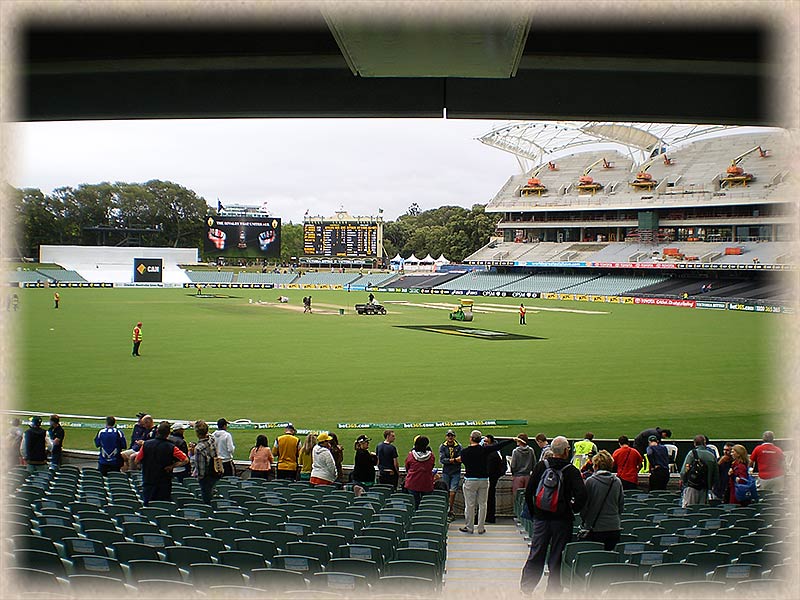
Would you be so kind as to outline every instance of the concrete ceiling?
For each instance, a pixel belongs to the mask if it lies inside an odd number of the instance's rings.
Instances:
[[[434,117],[497,119],[546,119],[772,125],[767,52],[770,32],[757,25],[719,27],[711,21],[684,27],[643,24],[640,28],[599,26],[586,21],[575,25],[552,25],[517,16],[486,22],[410,23],[383,25],[348,22],[319,12],[299,23],[257,23],[235,26],[186,28],[132,25],[127,27],[71,24],[67,26],[30,22],[21,32],[21,120],[262,117]]]

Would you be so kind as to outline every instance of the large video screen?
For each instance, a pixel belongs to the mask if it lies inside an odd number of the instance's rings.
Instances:
[[[269,217],[234,217],[208,216],[206,220],[206,234],[204,240],[204,255],[211,257],[252,258],[280,258],[281,229],[281,218]]]
[[[378,255],[378,226],[374,224],[361,224],[327,223],[312,224],[306,223],[304,227],[304,255],[339,257],[372,257]]]

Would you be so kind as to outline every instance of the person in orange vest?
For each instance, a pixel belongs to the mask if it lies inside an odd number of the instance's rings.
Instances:
[[[139,349],[142,339],[141,329],[143,324],[139,321],[133,329],[133,338],[132,336],[133,343],[133,347],[132,356],[140,356]]]
[[[60,296],[58,292],[55,292],[54,295],[54,308],[56,309],[60,308],[59,307]]]
[[[526,309],[522,303],[521,302],[519,309],[519,324],[522,325],[526,325],[525,318],[526,313]]]

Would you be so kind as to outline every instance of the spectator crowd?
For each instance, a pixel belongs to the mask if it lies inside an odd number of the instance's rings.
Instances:
[[[521,590],[530,593],[539,583],[547,560],[549,573],[548,592],[560,592],[560,563],[564,548],[571,539],[575,518],[581,518],[581,539],[599,542],[609,551],[620,541],[620,516],[624,510],[625,490],[639,488],[639,474],[646,471],[649,490],[666,490],[673,467],[679,475],[683,506],[706,504],[715,497],[726,503],[746,505],[757,498],[758,491],[783,491],[785,473],[784,456],[771,431],[764,432],[761,443],[749,455],[744,445],[726,442],[721,451],[700,433],[678,469],[676,445],[670,443],[671,431],[657,427],[643,430],[632,441],[625,435],[619,436],[615,451],[599,450],[590,431],[572,446],[564,435],[549,440],[542,432],[531,441],[525,432],[504,441],[474,429],[463,446],[450,429],[435,453],[427,436],[418,434],[403,461],[406,475],[402,485],[418,506],[422,498],[437,488],[448,492],[449,520],[455,520],[455,498],[460,489],[464,499],[464,523],[459,532],[483,534],[496,517],[496,492],[498,480],[510,470],[513,494],[524,489],[524,517],[534,521],[530,553],[522,573]],[[211,505],[215,484],[222,477],[236,475],[234,461],[235,443],[226,418],[220,418],[212,435],[205,420],[186,423],[155,422],[151,415],[139,413],[129,441],[110,415],[94,438],[100,473],[141,469],[143,503],[171,499],[172,480],[197,477],[203,501]],[[300,438],[291,422],[271,446],[265,434],[258,434],[249,453],[249,477],[306,480],[312,485],[352,485],[357,495],[379,482],[396,489],[400,482],[400,459],[393,430],[383,431],[383,441],[370,451],[371,439],[362,433],[353,444],[353,470],[346,480],[343,472],[344,450],[333,432],[318,432]],[[7,439],[13,463],[26,465],[30,472],[60,467],[65,434],[58,415],[51,415],[48,430],[43,429],[41,416],[34,416],[24,432],[18,419],[13,420]],[[186,442],[185,432],[193,428],[196,440]],[[500,452],[513,445],[509,462]]]

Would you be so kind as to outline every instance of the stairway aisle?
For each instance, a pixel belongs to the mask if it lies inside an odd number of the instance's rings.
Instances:
[[[444,597],[452,597],[466,593],[473,595],[479,590],[491,591],[494,597],[514,597],[518,595],[520,574],[529,552],[526,540],[510,518],[498,519],[498,523],[486,526],[486,534],[480,535],[463,533],[458,530],[463,524],[463,518],[449,524],[446,569],[444,580]]]

